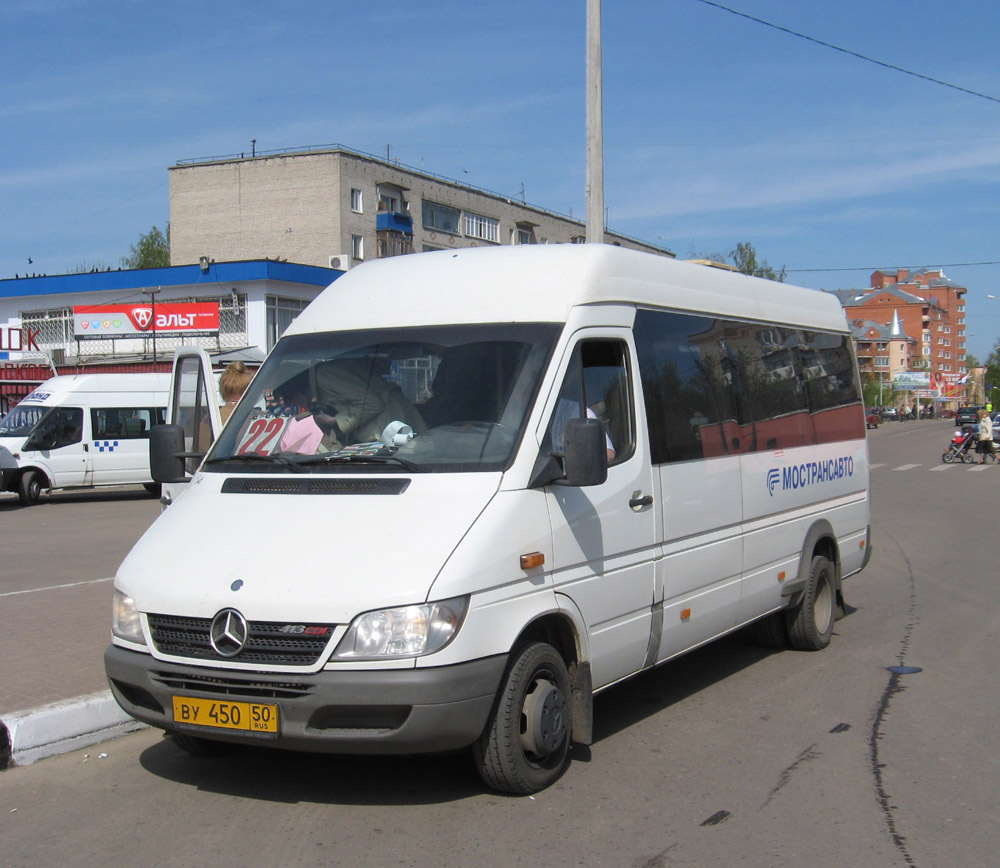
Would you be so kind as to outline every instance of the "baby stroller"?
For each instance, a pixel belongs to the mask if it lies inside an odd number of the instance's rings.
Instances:
[[[964,428],[956,432],[950,443],[948,448],[942,455],[942,461],[948,465],[955,462],[964,463],[972,463],[976,462],[975,449],[979,437],[973,428]]]

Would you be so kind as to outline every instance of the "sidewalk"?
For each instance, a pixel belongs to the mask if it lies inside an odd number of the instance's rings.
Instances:
[[[0,769],[13,765],[22,765],[110,738],[140,726],[120,710],[110,695],[103,667],[103,652],[110,640],[112,582],[110,578],[37,591],[13,592],[0,596],[4,624],[0,636],[0,660],[2,664],[2,688],[0,692]]]

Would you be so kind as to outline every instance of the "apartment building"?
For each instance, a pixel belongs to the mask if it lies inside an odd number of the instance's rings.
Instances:
[[[273,259],[321,267],[346,269],[367,259],[433,250],[504,244],[584,242],[585,223],[506,196],[479,189],[394,162],[335,145],[311,149],[182,161],[169,168],[171,265],[181,265],[207,261]],[[610,231],[605,238],[610,243],[672,257],[673,252]]]
[[[897,331],[914,342],[913,351],[908,364],[909,370],[928,372],[936,383],[940,383],[943,396],[954,391],[953,387],[966,376],[966,318],[964,297],[967,289],[948,279],[940,268],[924,269],[901,268],[894,271],[879,270],[872,274],[869,288],[858,290],[835,290],[851,322],[870,322],[877,326]]]

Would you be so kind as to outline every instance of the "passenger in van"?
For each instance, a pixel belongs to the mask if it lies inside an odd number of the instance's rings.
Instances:
[[[401,421],[410,426],[416,434],[426,433],[427,426],[417,410],[403,394],[397,385],[389,382],[365,359],[340,359],[322,363],[315,369],[315,393],[321,405],[332,406],[336,410],[333,421],[332,433],[342,444],[363,443],[381,440],[383,430],[390,422]]]
[[[219,382],[221,396],[225,402],[220,411],[222,422],[225,423],[229,418],[253,377],[253,372],[249,371],[241,360],[229,364],[221,376]]]

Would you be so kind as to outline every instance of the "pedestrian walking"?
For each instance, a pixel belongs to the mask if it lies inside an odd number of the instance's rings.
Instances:
[[[997,458],[997,452],[995,444],[993,440],[992,421],[990,415],[985,409],[978,410],[979,434],[979,439],[977,445],[977,451],[980,455],[980,464],[985,464],[987,453],[991,454],[995,462]]]

